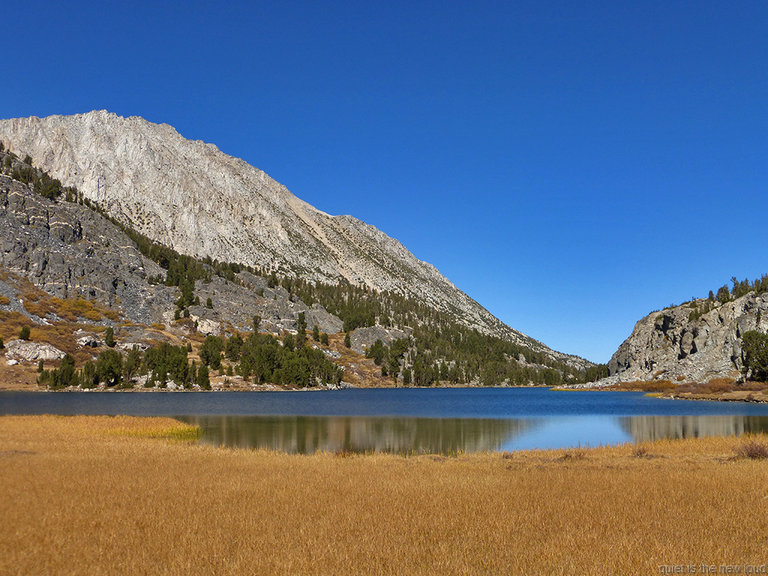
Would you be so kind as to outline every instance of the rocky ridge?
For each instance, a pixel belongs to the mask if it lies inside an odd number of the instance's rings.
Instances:
[[[439,310],[451,313],[466,326],[501,337],[542,352],[579,369],[591,365],[583,359],[553,351],[501,322],[440,274],[433,266],[414,257],[402,244],[373,227],[350,216],[331,216],[320,211],[298,198],[259,169],[221,152],[212,144],[185,139],[170,126],[154,124],[138,117],[123,118],[102,110],[73,116],[32,117],[0,121],[0,140],[19,154],[31,154],[35,164],[105,208],[111,215],[145,235],[184,254],[246,264],[267,271],[295,275],[307,280],[334,283],[344,280],[380,291],[390,291],[416,298]]]
[[[684,381],[704,382],[717,377],[737,378],[743,366],[741,338],[745,332],[752,330],[768,332],[768,294],[749,293],[724,304],[715,303],[713,309],[698,316],[691,312],[703,308],[709,303],[704,299],[654,312],[637,322],[631,335],[620,346],[609,362],[610,377],[601,381],[601,384],[659,379],[665,379],[673,382]]]

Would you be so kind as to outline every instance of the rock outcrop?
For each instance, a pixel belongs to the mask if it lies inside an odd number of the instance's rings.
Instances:
[[[750,330],[768,331],[768,294],[751,293],[724,304],[716,304],[713,309],[699,316],[692,313],[709,306],[705,299],[651,313],[637,323],[630,337],[622,343],[609,362],[610,381],[630,381],[660,379],[703,382],[716,377],[737,377],[743,365],[741,339],[744,333]]]
[[[5,358],[19,361],[36,362],[41,360],[45,361],[58,360],[64,357],[65,353],[52,345],[47,343],[40,343],[18,340],[12,340],[5,344]]]
[[[151,276],[164,276],[165,271],[140,253],[135,244],[114,224],[92,209],[72,202],[48,200],[36,193],[27,185],[0,174],[0,310],[19,312],[38,323],[47,321],[28,311],[27,297],[12,278],[3,278],[3,270],[27,279],[50,295],[63,299],[81,298],[98,302],[122,315],[123,319],[143,324],[173,321],[179,288],[148,282]],[[261,316],[263,329],[278,333],[284,329],[296,329],[298,313],[304,312],[309,327],[317,325],[325,332],[334,333],[341,330],[343,322],[318,304],[308,306],[281,287],[269,288],[265,279],[241,271],[241,283],[228,282],[215,275],[210,282],[197,281],[195,291],[204,303],[210,297],[215,307],[191,306],[190,310],[202,333],[219,334],[225,325],[240,330],[250,329],[254,315]],[[55,312],[46,320],[56,321]],[[106,319],[102,323],[113,323]]]
[[[60,298],[81,298],[98,301],[109,307],[120,309],[130,320],[147,323],[159,321],[162,310],[172,308],[177,290],[162,285],[154,286],[147,283],[147,276],[161,274],[160,266],[142,256],[131,240],[110,222],[87,207],[72,203],[50,201],[34,193],[29,187],[0,174],[0,266],[24,276],[47,293]],[[23,305],[10,293],[11,308],[24,312]]]
[[[401,243],[372,226],[350,216],[331,216],[313,208],[261,171],[243,161],[220,152],[214,145],[185,139],[170,126],[154,124],[139,117],[124,118],[101,110],[79,115],[23,118],[0,121],[0,139],[19,155],[30,154],[35,164],[105,208],[112,216],[153,239],[186,254],[234,262],[301,277],[306,280],[336,283],[342,279],[380,291],[390,291],[419,299],[433,308],[450,313],[466,326],[513,341],[579,368],[589,366],[588,361],[556,352],[504,324],[452,284],[431,265],[414,257]],[[319,315],[310,320],[330,329],[329,318]]]

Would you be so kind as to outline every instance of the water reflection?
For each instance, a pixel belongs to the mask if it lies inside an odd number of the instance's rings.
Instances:
[[[217,445],[245,448],[267,448],[292,453],[312,453],[318,451],[384,452],[399,453],[436,453],[447,454],[459,452],[500,451],[507,440],[541,424],[537,419],[481,419],[427,418],[353,417],[280,416],[183,416],[178,419],[200,426],[203,432],[203,441]]]
[[[451,418],[294,416],[205,416],[179,416],[181,420],[200,426],[203,431],[203,441],[211,444],[249,449],[263,448],[292,453],[313,453],[319,451],[330,451],[452,454],[458,452],[495,451],[609,445],[669,438],[736,435],[768,431],[768,417],[732,415],[704,416],[639,416],[621,417],[596,415],[588,416],[491,419]]]
[[[618,418],[620,425],[632,438],[635,442],[650,441],[669,438],[681,438],[711,436],[732,436],[750,433],[768,432],[768,417],[762,416],[745,416],[722,415],[718,416],[639,416]]]

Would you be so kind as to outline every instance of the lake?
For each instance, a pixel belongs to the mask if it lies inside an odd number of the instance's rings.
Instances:
[[[455,388],[447,389],[356,389],[333,391],[271,392],[153,392],[149,393],[83,392],[64,393],[0,392],[0,414],[89,414],[153,416],[170,416],[201,426],[203,442],[235,447],[276,449],[291,453],[345,450],[355,452],[378,451],[401,453],[424,452],[449,454],[461,451],[506,451],[535,448],[560,448],[639,442],[658,439],[768,432],[768,405],[726,402],[686,401],[651,398],[636,392],[566,392],[535,388]]]

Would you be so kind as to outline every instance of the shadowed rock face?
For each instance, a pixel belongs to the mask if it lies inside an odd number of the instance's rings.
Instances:
[[[27,278],[51,295],[63,298],[82,298],[99,301],[106,305],[121,310],[130,320],[147,323],[161,319],[163,310],[172,309],[177,290],[162,286],[152,286],[147,281],[147,276],[159,274],[163,271],[153,262],[143,257],[131,241],[110,222],[88,208],[75,204],[45,200],[33,192],[25,185],[0,174],[0,265]]]
[[[691,307],[683,305],[651,313],[637,323],[630,337],[624,341],[609,362],[610,378],[616,381],[649,380],[655,377],[676,381],[679,376],[686,380],[703,382],[715,377],[736,377],[743,365],[741,339],[744,332],[751,330],[768,331],[768,295],[752,292],[731,302],[720,305],[696,319],[690,319]]]
[[[590,365],[582,359],[558,353],[506,326],[457,288],[429,264],[416,259],[402,244],[375,228],[350,216],[330,216],[305,203],[263,172],[205,142],[186,140],[170,126],[153,124],[138,117],[123,118],[102,110],[74,116],[33,117],[0,121],[0,140],[19,154],[31,154],[34,163],[104,207],[110,214],[151,238],[186,254],[242,263],[267,270],[293,274],[310,281],[337,282],[342,278],[378,290],[387,290],[415,297],[434,308],[452,313],[463,324],[545,352],[558,359],[580,367]]]
[[[125,319],[144,324],[173,320],[178,288],[148,282],[149,276],[163,276],[165,271],[141,254],[132,241],[110,221],[87,207],[69,202],[48,200],[35,193],[26,185],[0,174],[0,270],[4,269],[26,278],[49,294],[62,298],[81,298],[97,301],[120,312]],[[343,322],[318,305],[308,306],[298,299],[291,299],[287,291],[280,287],[270,290],[265,279],[241,272],[242,286],[214,276],[211,282],[197,281],[195,293],[205,302],[210,297],[215,307],[191,306],[190,310],[203,329],[207,324],[213,328],[206,332],[217,333],[227,324],[244,331],[251,327],[254,313],[262,318],[263,329],[277,333],[284,329],[296,329],[298,313],[304,312],[309,325],[330,333],[340,332]],[[14,283],[0,281],[0,294],[9,300],[0,309],[20,312],[39,322],[43,321],[26,311]]]

